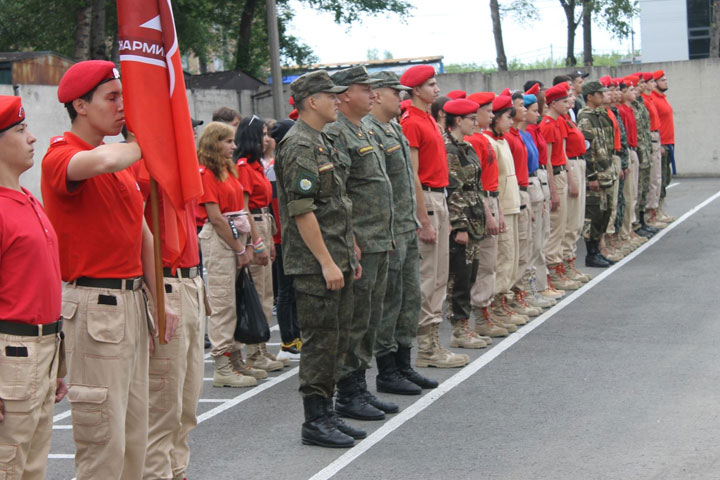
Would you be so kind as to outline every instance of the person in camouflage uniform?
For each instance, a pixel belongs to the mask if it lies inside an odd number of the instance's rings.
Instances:
[[[619,124],[621,149],[615,153],[620,157],[620,163],[623,174],[619,179],[619,187],[617,211],[615,221],[615,229],[616,235],[619,233],[625,217],[625,209],[624,186],[627,171],[629,167],[629,148],[626,130],[620,116],[617,106],[622,100],[622,93],[617,85],[612,85],[611,90],[612,103],[610,108]]]
[[[421,375],[412,368],[411,355],[413,340],[416,336],[421,305],[420,270],[420,259],[418,242],[414,177],[408,142],[399,124],[392,120],[400,115],[400,91],[412,90],[402,85],[394,72],[382,71],[372,75],[378,81],[373,86],[375,97],[371,113],[364,118],[363,122],[383,158],[386,172],[392,185],[393,203],[393,232],[395,240],[395,249],[390,253],[385,294],[383,304],[381,321],[376,330],[374,353],[378,367],[376,386],[379,392],[402,394],[420,394],[422,388],[437,388],[438,382]]]
[[[282,230],[282,250],[285,273],[294,276],[297,313],[302,332],[303,347],[299,370],[300,392],[303,398],[305,418],[302,428],[302,443],[331,447],[351,447],[355,438],[363,438],[366,434],[345,424],[337,418],[332,407],[336,368],[347,348],[348,329],[347,320],[352,314],[354,275],[361,273],[353,246],[352,203],[346,193],[337,152],[320,131],[325,125],[336,120],[338,100],[336,95],[348,88],[334,85],[327,72],[322,70],[302,75],[291,84],[291,91],[300,117],[277,147],[275,168]]]
[[[587,247],[586,266],[602,268],[608,267],[611,263],[600,253],[599,245],[602,235],[606,230],[610,215],[610,207],[612,200],[613,185],[616,179],[611,153],[614,149],[614,132],[612,123],[603,104],[603,93],[608,90],[598,82],[592,81],[583,85],[583,96],[587,105],[581,109],[578,115],[578,128],[583,134],[590,146],[586,156],[587,165],[586,170],[586,179],[587,183],[586,196],[585,222],[583,236]]]
[[[458,99],[447,102],[443,107],[446,114],[446,129],[443,135],[449,169],[448,203],[449,217],[451,225],[450,244],[450,265],[447,292],[447,316],[453,326],[450,347],[469,348],[485,348],[488,344],[470,327],[471,301],[471,289],[478,271],[480,255],[480,243],[485,237],[485,212],[482,196],[481,169],[480,161],[472,145],[464,140],[464,136],[473,134],[479,106],[476,102],[466,99]]]
[[[350,329],[348,350],[343,360],[338,366],[337,376],[338,392],[335,408],[339,415],[362,420],[380,420],[385,418],[385,413],[395,413],[400,409],[396,404],[382,401],[366,390],[365,372],[371,364],[377,326],[380,324],[387,280],[388,254],[394,248],[392,190],[383,159],[376,144],[361,120],[370,112],[374,98],[372,85],[378,82],[370,77],[365,67],[357,66],[337,71],[331,75],[335,83],[349,86],[347,91],[340,95],[340,103],[337,121],[325,127],[325,133],[338,151],[340,170],[350,198],[353,204],[353,229],[363,274],[354,284],[354,307],[349,321]]]
[[[652,149],[652,140],[650,126],[650,117],[642,97],[639,93],[632,105],[635,115],[637,126],[638,143],[637,152],[639,160],[639,173],[638,190],[636,208],[636,214],[639,224],[638,233],[644,236],[650,237],[659,231],[645,224],[644,215],[650,181],[650,173]],[[636,75],[631,76],[635,86],[644,81]]]

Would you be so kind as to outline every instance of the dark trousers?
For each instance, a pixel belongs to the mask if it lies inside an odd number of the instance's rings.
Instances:
[[[295,289],[292,276],[288,276],[284,274],[281,244],[275,244],[276,252],[276,258],[274,264],[274,271],[277,282],[276,316],[281,335],[282,342],[289,343],[295,339],[300,337],[300,328],[298,320],[296,301]]]
[[[455,242],[455,237],[457,232],[453,231],[450,239],[449,264],[449,276],[447,290],[447,318],[454,324],[458,321],[470,318],[471,308],[471,297],[470,293],[479,269],[479,260],[473,260],[468,264],[467,257],[466,246]]]

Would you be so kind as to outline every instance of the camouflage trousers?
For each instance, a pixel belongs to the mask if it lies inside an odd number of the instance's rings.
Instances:
[[[619,204],[619,195],[621,186],[619,182],[616,180],[613,185],[612,190],[612,198],[610,206],[611,212],[607,228],[607,233],[611,234],[615,233],[616,218],[617,216]],[[613,167],[616,177],[619,178],[621,169],[621,158],[617,155],[612,155]]]
[[[650,178],[650,165],[643,165],[641,164],[639,168],[638,188],[636,206],[636,217],[639,217],[640,212],[644,212],[646,208],[647,196],[649,190]]]
[[[417,333],[418,323],[422,298],[420,283],[418,235],[415,230],[395,235],[396,247],[389,255],[389,259],[385,294],[383,302],[382,318],[376,330],[374,353],[377,358],[396,351],[399,346],[410,348]]]
[[[377,328],[381,321],[387,278],[389,252],[380,252],[378,253],[363,253],[360,262],[362,266],[362,275],[360,279],[354,282],[353,291],[354,304],[352,314],[349,318],[349,330],[348,349],[343,362],[338,365],[337,380],[345,378],[354,372],[360,370],[367,370],[371,364]]]
[[[626,212],[626,202],[624,193],[625,187],[625,177],[617,182],[618,186],[617,203],[616,210],[616,214],[614,222],[614,233],[619,234],[621,230],[624,220]]]
[[[666,197],[666,188],[670,183],[672,179],[672,161],[674,157],[674,144],[669,144],[667,145],[663,145],[664,149],[661,162],[662,162],[662,186],[660,194],[660,198],[663,199]]]
[[[299,380],[300,384],[299,391],[303,397],[318,395],[328,398],[332,397],[336,380],[337,366],[344,363],[344,357],[348,349],[349,329],[353,308],[353,272],[343,272],[345,286],[340,290],[328,291],[323,274],[294,275],[297,312],[302,334],[302,353],[300,361]]]
[[[460,320],[469,319],[471,310],[471,289],[475,281],[479,267],[480,241],[470,239],[467,245],[458,244],[455,240],[457,232],[453,231],[450,236],[450,242],[449,255],[450,259],[446,301],[446,311],[447,317],[453,324]]]
[[[586,242],[590,241],[595,242],[600,241],[602,234],[606,232],[611,213],[610,209],[612,201],[613,188],[611,187],[596,192],[588,190],[586,194],[585,211],[585,219],[583,231],[583,237]]]

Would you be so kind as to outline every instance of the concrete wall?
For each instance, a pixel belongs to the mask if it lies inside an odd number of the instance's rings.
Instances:
[[[677,61],[688,60],[689,54],[687,10],[687,0],[639,0],[642,57],[644,62]]]

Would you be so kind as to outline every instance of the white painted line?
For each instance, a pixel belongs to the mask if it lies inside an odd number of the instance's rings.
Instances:
[[[199,399],[199,403],[223,403],[227,401],[229,399]]]
[[[489,351],[478,358],[441,384],[438,388],[432,390],[413,404],[395,416],[366,438],[314,475],[310,480],[326,480],[331,478],[398,428],[417,415],[447,393],[459,385],[514,345],[524,337],[575,301],[604,279],[626,264],[659,240],[695,213],[719,197],[720,190],[708,199],[691,209],[656,235],[649,241],[626,257],[594,278],[580,289],[565,298],[550,310],[538,317],[498,344]]]
[[[53,425],[52,429],[55,430],[70,430],[72,429],[72,425],[70,424],[68,425]]]
[[[665,188],[668,189],[672,188],[680,184],[682,182],[675,182],[670,184]]]
[[[68,409],[68,410],[54,416],[53,419],[53,423],[59,421],[68,417],[71,415],[71,410]]]
[[[50,459],[74,459],[74,454],[49,454],[48,457]]]

